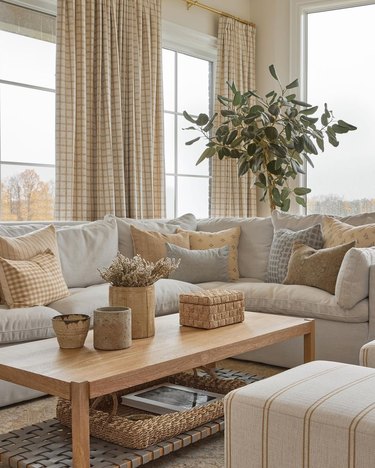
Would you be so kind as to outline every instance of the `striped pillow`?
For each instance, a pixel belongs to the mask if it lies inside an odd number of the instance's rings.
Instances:
[[[48,248],[46,251],[27,260],[13,260],[5,259],[0,257],[0,278],[6,303],[11,308],[29,307],[39,305],[45,305],[69,295],[67,287],[61,271],[60,263],[53,252]]]
[[[58,248],[55,227],[51,225],[35,231],[18,237],[6,237],[0,236],[0,257],[12,260],[26,260],[49,249],[54,253],[59,262]],[[2,286],[1,284],[0,291],[1,301],[4,302],[4,295],[1,290]]]

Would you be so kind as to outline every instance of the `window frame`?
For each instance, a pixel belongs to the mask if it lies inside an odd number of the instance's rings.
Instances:
[[[183,54],[210,62],[210,71],[209,86],[210,90],[209,103],[209,112],[212,116],[214,103],[215,87],[214,79],[216,66],[217,52],[217,38],[167,21],[162,21],[163,37],[162,48],[169,50],[177,54]],[[201,178],[208,179],[208,207],[210,216],[210,181],[212,177],[211,168],[211,161],[209,161],[209,175],[188,174],[178,172],[178,152],[177,121],[178,117],[184,115],[177,110],[177,95],[178,71],[177,56],[176,56],[174,73],[175,87],[175,107],[173,111],[163,110],[163,114],[174,115],[175,132],[174,145],[174,172],[169,172],[165,171],[165,179],[169,176],[174,178],[174,199],[173,216],[178,217],[178,178],[181,177]]]

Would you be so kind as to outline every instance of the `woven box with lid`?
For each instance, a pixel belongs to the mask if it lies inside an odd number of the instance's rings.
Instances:
[[[179,295],[180,302],[179,306],[180,320],[180,324],[186,326],[209,329],[215,328],[244,321],[244,296],[243,292],[238,291],[218,289],[204,291]]]

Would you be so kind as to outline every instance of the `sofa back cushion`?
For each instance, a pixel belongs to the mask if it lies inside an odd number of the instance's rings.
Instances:
[[[273,236],[273,228],[271,218],[261,218],[259,217],[247,218],[223,217],[221,218],[211,218],[199,220],[197,229],[198,231],[215,232],[235,227],[240,227],[241,231],[238,247],[238,265],[240,277],[253,278],[265,281],[267,277],[267,270],[268,262]]]
[[[368,297],[369,293],[369,270],[370,266],[375,264],[375,248],[352,248],[345,256],[338,274],[335,291],[336,300],[339,306],[345,309],[351,309],[362,300]]]
[[[62,271],[66,282],[69,288],[84,287],[96,284],[104,283],[97,269],[101,269],[109,266],[116,255],[118,250],[118,237],[116,219],[107,219],[79,225],[66,227],[57,230],[57,239]]]
[[[146,220],[126,218],[118,218],[111,214],[110,215],[106,215],[105,220],[113,219],[116,220],[118,228],[118,237],[119,241],[118,250],[125,256],[130,258],[135,255],[130,227],[133,226],[144,231],[151,231],[160,232],[166,234],[171,234],[175,233],[178,227],[189,230],[196,230],[197,225],[197,221],[194,215],[190,214],[186,214],[175,219],[169,220],[159,220],[146,219]]]

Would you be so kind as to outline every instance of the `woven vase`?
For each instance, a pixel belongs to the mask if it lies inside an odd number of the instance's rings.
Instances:
[[[115,306],[128,307],[132,310],[132,315],[131,319],[132,323],[132,339],[139,339],[154,336],[155,332],[155,294],[154,285],[144,287],[120,287],[110,286],[109,291],[109,302],[110,306]]]

